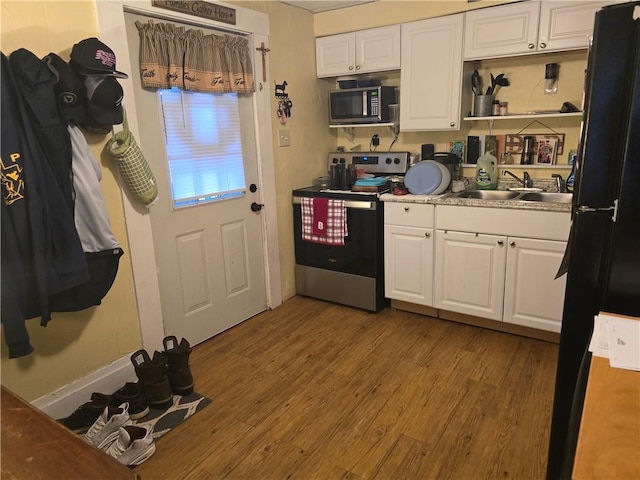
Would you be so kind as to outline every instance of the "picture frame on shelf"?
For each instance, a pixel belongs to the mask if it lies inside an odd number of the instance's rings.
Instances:
[[[535,143],[538,147],[540,140],[555,139],[555,145],[554,158],[563,154],[563,150],[565,139],[565,134],[561,133],[555,133],[551,134],[547,133],[543,134],[527,133],[528,134],[520,133],[515,134],[505,134],[504,154],[521,155],[524,142],[524,136],[531,136],[535,137]]]
[[[557,149],[557,139],[552,137],[547,137],[549,138],[537,139],[537,146],[536,163],[546,165],[556,165]]]

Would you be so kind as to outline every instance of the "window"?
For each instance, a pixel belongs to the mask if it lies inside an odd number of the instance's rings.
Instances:
[[[242,196],[246,191],[245,176],[243,162],[238,95],[229,93],[220,95],[207,93],[188,92],[174,88],[169,90],[159,90],[158,93],[163,121],[164,135],[173,203],[175,208],[190,206]]]

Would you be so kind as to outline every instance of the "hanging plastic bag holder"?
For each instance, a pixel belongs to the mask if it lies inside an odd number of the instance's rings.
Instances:
[[[139,200],[147,206],[151,204],[157,199],[158,193],[157,183],[154,175],[144,155],[129,128],[126,114],[126,110],[123,109],[123,130],[113,133],[111,139],[108,140],[106,147],[115,160],[121,175],[130,192]]]

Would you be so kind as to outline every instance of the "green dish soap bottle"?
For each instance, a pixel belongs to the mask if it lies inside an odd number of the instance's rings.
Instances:
[[[497,189],[498,181],[498,175],[497,158],[490,154],[485,153],[485,154],[478,158],[476,167],[475,184],[475,188],[481,190],[492,190]]]

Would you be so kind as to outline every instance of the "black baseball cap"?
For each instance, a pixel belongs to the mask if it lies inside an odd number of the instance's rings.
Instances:
[[[70,64],[75,71],[82,75],[97,75],[110,76],[120,78],[128,78],[127,74],[116,70],[116,58],[112,49],[95,37],[91,37],[83,40],[73,46],[70,57]]]
[[[55,53],[50,53],[42,59],[53,76],[54,82],[54,90],[60,111],[64,117],[69,123],[78,124],[84,121],[85,115],[86,91],[82,78],[70,68],[70,65]]]
[[[122,105],[123,95],[122,87],[114,77],[98,75],[87,75],[84,82],[87,98],[85,122],[86,126],[102,129],[109,129],[113,125],[123,123],[123,109]]]

